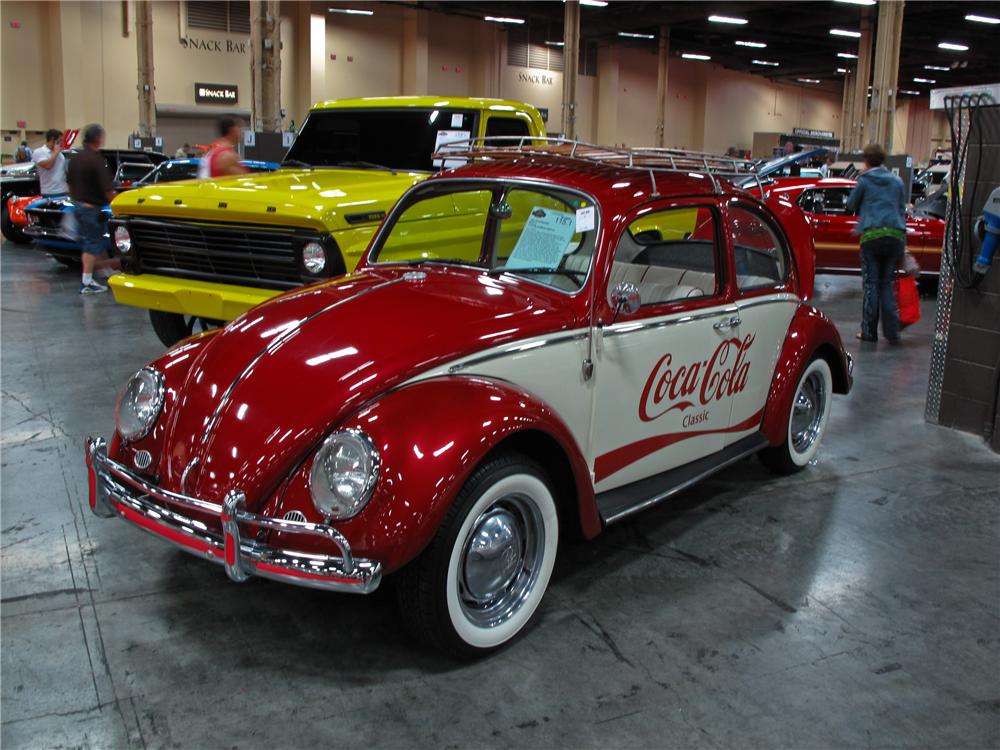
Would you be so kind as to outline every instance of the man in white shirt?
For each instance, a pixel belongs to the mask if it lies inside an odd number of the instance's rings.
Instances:
[[[36,164],[42,196],[47,198],[64,197],[69,191],[66,179],[67,161],[62,151],[61,139],[62,135],[61,130],[51,129],[46,132],[46,141],[45,145],[35,150],[32,155],[32,161]]]

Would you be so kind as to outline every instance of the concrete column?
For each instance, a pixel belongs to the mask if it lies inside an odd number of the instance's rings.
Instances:
[[[848,132],[853,110],[854,102],[856,70],[848,69],[848,73],[845,74],[843,80],[842,103],[841,117],[840,152],[847,151]]]
[[[562,102],[562,129],[566,138],[573,139],[577,138],[576,121],[577,91],[579,63],[580,27],[580,7],[579,0],[566,0],[564,4],[564,64]]]
[[[281,77],[279,0],[251,0],[250,8],[251,22],[251,49],[252,111],[253,129],[258,132],[279,132],[281,128],[280,103],[280,89]]]
[[[845,125],[844,142],[841,149],[845,151],[860,150],[868,141],[866,126],[868,114],[868,89],[870,81],[872,38],[872,11],[870,7],[864,7],[861,12],[861,22],[860,26],[861,36],[858,42],[858,56],[855,69],[853,103],[849,119]]]
[[[156,131],[155,77],[154,72],[153,37],[153,6],[151,2],[136,2],[135,7],[136,35],[138,70],[139,133],[143,137],[155,136]]]
[[[427,13],[415,8],[403,8],[403,19],[402,92],[405,95],[425,95],[429,93],[428,88],[429,57],[428,50]]]
[[[879,5],[879,15],[876,45],[870,120],[869,141],[880,144],[891,154],[893,143],[893,123],[895,111],[904,5],[903,0],[883,0]]]
[[[661,25],[659,36],[657,87],[657,110],[656,143],[661,148],[665,146],[666,111],[667,107],[669,64],[670,30],[667,25]]]

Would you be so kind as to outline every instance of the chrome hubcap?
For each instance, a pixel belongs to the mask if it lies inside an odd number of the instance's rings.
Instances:
[[[791,418],[791,440],[794,450],[799,453],[804,453],[815,443],[819,436],[825,411],[827,395],[823,376],[818,372],[813,372],[801,383],[794,400]]]
[[[482,627],[495,627],[510,618],[521,606],[535,584],[541,564],[544,547],[544,528],[540,510],[528,496],[517,494],[506,496],[489,506],[477,517],[464,541],[461,565],[458,572],[459,598],[464,613],[471,622]]]

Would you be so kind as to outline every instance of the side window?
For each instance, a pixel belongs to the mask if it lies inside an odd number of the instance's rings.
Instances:
[[[821,191],[817,190],[805,190],[798,200],[798,204],[804,212],[814,214],[822,214],[822,208]]]
[[[616,285],[623,281],[638,285],[642,306],[653,305],[713,295],[719,288],[716,260],[717,237],[714,213],[709,207],[681,207],[650,212],[633,221],[622,234],[617,246],[608,287],[609,298]]]
[[[838,188],[829,188],[822,191],[823,209],[823,213],[830,215],[848,215],[847,201],[850,193],[850,189]]]
[[[736,263],[737,285],[740,290],[746,290],[781,285],[787,280],[789,266],[787,252],[776,230],[760,215],[745,208],[737,206],[729,209],[730,228]]]
[[[485,133],[486,137],[501,136],[530,136],[528,124],[523,120],[518,118],[497,116],[493,116],[488,119]]]

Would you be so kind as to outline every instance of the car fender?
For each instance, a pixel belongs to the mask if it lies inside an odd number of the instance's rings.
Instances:
[[[787,420],[801,373],[815,355],[822,356],[829,364],[833,378],[834,393],[847,394],[852,386],[852,367],[850,358],[845,351],[838,331],[828,318],[810,305],[801,304],[798,308],[789,327],[775,368],[762,422],[761,431],[771,445],[779,445],[785,440],[787,433]]]
[[[565,510],[563,523],[577,515],[583,536],[595,536],[601,529],[587,463],[578,445],[561,419],[544,403],[508,382],[463,376],[449,376],[424,380],[389,392],[350,416],[338,429],[358,429],[368,434],[379,449],[381,465],[377,488],[366,509],[355,518],[337,525],[358,555],[378,559],[388,573],[415,558],[431,542],[451,504],[475,468],[492,452],[506,444],[534,458],[550,476]],[[562,457],[541,450],[540,446],[557,447]]]
[[[778,218],[789,241],[795,262],[799,296],[804,300],[810,299],[814,292],[815,270],[815,244],[812,230],[801,208],[782,193],[771,193],[767,199],[766,204]]]

